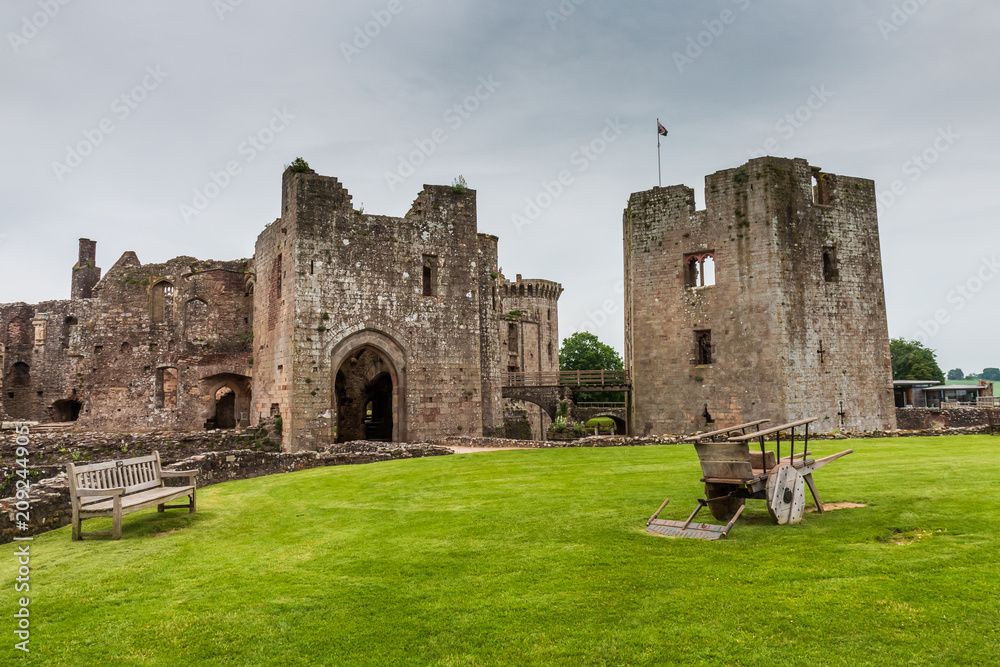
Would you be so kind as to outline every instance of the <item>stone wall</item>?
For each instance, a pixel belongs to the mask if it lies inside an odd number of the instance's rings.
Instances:
[[[6,412],[14,419],[45,422],[77,421],[81,428],[107,430],[201,429],[217,417],[218,396],[232,392],[231,420],[249,426],[249,381],[252,332],[247,284],[253,268],[249,260],[219,262],[180,257],[163,264],[142,265],[134,253],[126,252],[96,285],[92,285],[101,270],[93,266],[94,243],[81,240],[81,259],[73,270],[73,299],[30,304],[0,304],[0,372],[5,382],[0,399]]]
[[[243,450],[200,453],[163,467],[172,470],[199,470],[198,487],[239,479],[245,479],[318,467],[369,463],[392,460],[453,454],[450,449],[426,444],[394,445],[385,443],[355,442],[335,446],[323,451],[290,453]],[[57,477],[43,480],[33,484],[29,492],[29,529],[25,531],[17,527],[17,499],[13,497],[0,499],[0,544],[11,542],[13,538],[40,534],[69,524],[72,516],[67,477],[64,472]],[[170,480],[169,484],[183,484],[184,480]],[[119,457],[142,455],[135,451]]]
[[[637,434],[689,432],[766,417],[777,423],[819,416],[818,430],[886,430],[895,428],[888,335],[873,181],[821,173],[800,159],[763,158],[706,177],[706,210],[695,211],[694,190],[680,185],[632,194],[624,215],[626,306],[625,362],[633,378],[632,423]],[[688,272],[689,260],[713,258],[716,283],[698,286]]]
[[[949,409],[931,408],[896,408],[898,428],[909,430],[972,427],[988,425],[989,420],[985,409],[973,408],[953,408]]]
[[[500,388],[483,380],[481,364],[496,357],[489,349],[483,354],[483,336],[495,336],[492,291],[488,302],[480,297],[486,275],[478,263],[495,261],[495,240],[477,234],[476,191],[426,185],[404,218],[366,214],[353,208],[351,196],[335,178],[288,170],[284,173],[282,215],[259,236],[256,253],[260,286],[255,299],[256,356],[260,359],[254,375],[254,395],[258,414],[278,409],[284,421],[285,448],[310,449],[350,434],[364,410],[339,410],[382,400],[391,403],[391,440],[413,441],[463,432],[482,433],[484,387],[495,394],[485,399],[494,411]],[[368,378],[365,370],[348,367],[358,361],[380,364]],[[374,388],[386,374],[391,381],[385,390]],[[372,350],[378,358],[360,359],[364,350]],[[361,373],[361,382],[351,382],[353,372]]]

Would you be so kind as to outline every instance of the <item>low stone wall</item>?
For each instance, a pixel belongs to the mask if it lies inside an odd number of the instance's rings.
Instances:
[[[199,469],[198,488],[222,482],[327,466],[358,464],[453,454],[448,448],[427,444],[398,444],[362,441],[331,446],[320,451],[288,453],[245,450],[201,453],[163,467],[172,470]],[[67,475],[63,472],[58,476],[32,484],[28,494],[27,530],[21,529],[18,524],[24,517],[18,515],[16,496],[0,499],[0,544],[11,542],[14,537],[32,536],[69,524],[72,520]],[[186,480],[172,479],[167,483],[183,485]],[[126,458],[143,454],[134,452],[117,458]]]
[[[238,433],[234,431],[116,433],[110,433],[38,430],[29,432],[29,465],[36,466],[64,465],[69,462],[84,463],[141,456],[159,451],[162,463],[166,464],[209,451],[254,450],[259,451],[280,451],[280,441],[274,442],[262,431],[246,431]],[[0,434],[0,464],[12,465],[15,458],[17,433],[3,430]]]
[[[441,446],[448,447],[495,448],[559,448],[582,447],[623,447],[678,444],[687,436],[638,437],[616,436],[593,436],[572,440],[556,440],[540,441],[460,436],[450,436],[434,443]]]
[[[973,427],[987,425],[989,420],[985,409],[971,408],[896,408],[898,428],[908,430]]]

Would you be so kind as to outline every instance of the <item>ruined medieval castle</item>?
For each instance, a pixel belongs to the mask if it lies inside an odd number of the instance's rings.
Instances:
[[[102,276],[94,242],[83,238],[68,300],[0,305],[0,416],[33,421],[78,421],[80,428],[105,431],[244,427],[280,417],[285,450],[311,449],[325,443],[361,439],[425,441],[452,435],[497,435],[504,425],[504,373],[547,373],[558,369],[558,302],[563,286],[547,280],[508,280],[497,271],[497,237],[477,232],[476,192],[460,187],[426,186],[402,219],[355,211],[350,196],[337,179],[288,168],[282,178],[281,216],[260,233],[252,259],[206,262],[188,256],[145,266],[128,251]],[[629,400],[629,430],[640,435],[684,432],[765,416],[779,420],[819,415],[822,428],[878,429],[894,427],[888,338],[873,181],[822,173],[802,160],[762,158],[706,178],[707,210],[695,211],[693,191],[680,185],[633,194],[625,211],[626,361],[634,385]],[[551,416],[531,407],[537,434]]]

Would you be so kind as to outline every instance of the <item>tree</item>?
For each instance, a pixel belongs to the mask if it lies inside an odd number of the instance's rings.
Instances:
[[[990,381],[1000,381],[1000,368],[985,368],[979,376],[980,379]]]
[[[953,369],[948,372],[947,377],[948,380],[961,380],[965,379],[965,373],[960,369]]]
[[[622,370],[624,366],[621,357],[615,349],[601,342],[595,334],[587,332],[578,332],[563,340],[560,350],[560,370],[566,371],[573,370]],[[579,393],[576,399],[580,402],[619,402],[624,400],[621,393],[611,392],[597,392],[595,393]]]
[[[945,377],[936,360],[935,352],[918,341],[899,338],[891,340],[890,347],[893,375],[894,380],[922,380],[944,382]]]

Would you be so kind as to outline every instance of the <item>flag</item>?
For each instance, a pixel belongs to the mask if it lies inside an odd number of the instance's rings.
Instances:
[[[668,130],[658,121],[657,120],[658,130],[658,134],[662,136],[667,136],[668,134]]]

